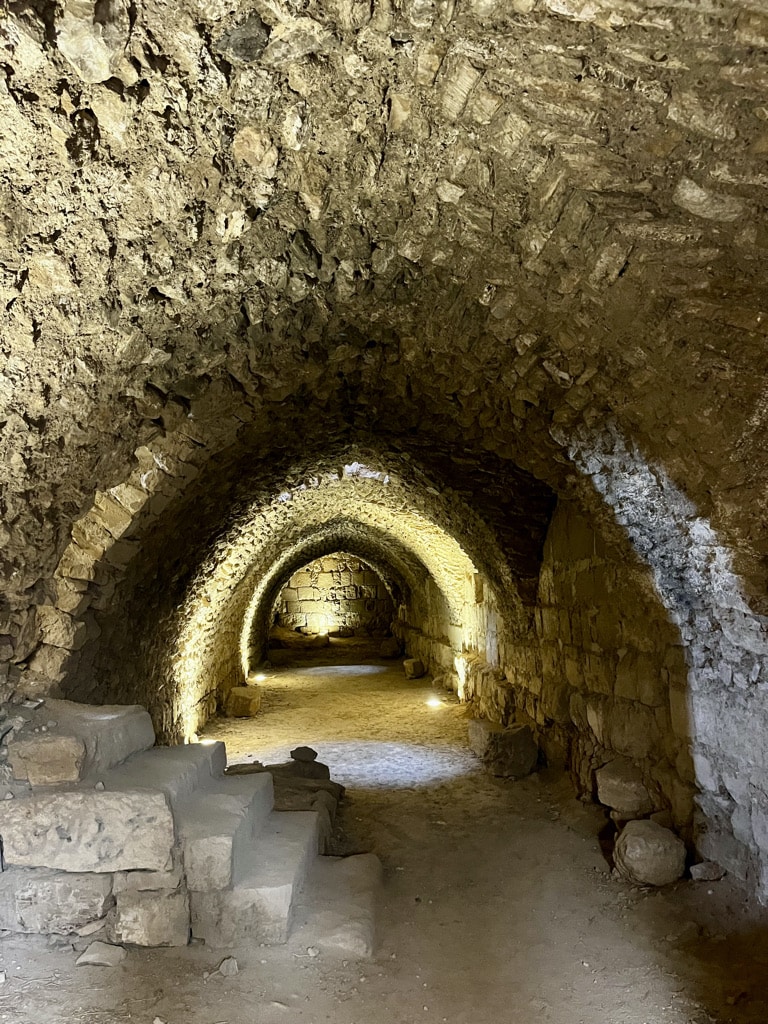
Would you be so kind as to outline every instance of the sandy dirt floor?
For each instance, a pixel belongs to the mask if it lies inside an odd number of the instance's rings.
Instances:
[[[231,762],[285,760],[294,744],[311,744],[347,789],[335,842],[343,852],[376,851],[385,867],[377,953],[371,961],[345,961],[325,955],[313,957],[294,945],[234,950],[241,972],[229,979],[213,973],[224,954],[199,945],[180,950],[132,950],[119,968],[76,967],[72,944],[6,936],[0,942],[0,967],[8,979],[0,987],[0,1020],[9,1024],[109,1024],[126,1021],[153,1024],[601,1024],[768,1024],[768,914],[751,911],[742,893],[726,879],[716,883],[681,882],[662,891],[642,890],[611,878],[597,839],[604,820],[598,809],[575,801],[567,779],[547,769],[517,783],[487,777],[466,746],[467,710],[426,681],[406,682],[399,663],[376,660],[363,643],[347,642],[314,652],[277,651],[263,681],[263,713],[253,720],[216,720],[205,735],[226,741]]]

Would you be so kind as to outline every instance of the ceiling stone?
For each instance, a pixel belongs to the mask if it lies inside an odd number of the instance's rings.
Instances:
[[[1,568],[14,602],[53,572],[74,520],[90,506],[94,492],[127,480],[142,444],[188,442],[212,461],[226,449],[232,468],[273,454],[264,435],[332,442],[343,432],[366,430],[419,461],[457,488],[476,492],[512,552],[546,515],[547,487],[528,487],[535,513],[518,520],[500,490],[518,491],[517,467],[560,492],[573,474],[561,438],[612,419],[683,488],[734,548],[753,597],[765,592],[765,372],[768,143],[764,64],[768,19],[756,4],[574,0],[334,2],[92,3],[11,2],[0,26],[0,111],[4,140],[0,181]]]

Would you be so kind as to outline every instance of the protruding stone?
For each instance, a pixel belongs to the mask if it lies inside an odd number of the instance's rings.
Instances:
[[[225,712],[228,717],[245,718],[254,716],[259,712],[261,701],[261,692],[257,687],[249,686],[233,687],[228,693],[225,706]]]
[[[154,745],[155,736],[151,718],[146,710],[138,705],[89,705],[72,701],[47,699],[48,714],[57,720],[57,733],[76,737],[84,743],[86,751],[86,761],[83,771],[84,775],[98,775],[123,762],[136,753],[143,752]]]
[[[686,853],[684,843],[671,831],[649,820],[629,821],[619,836],[614,849],[614,862],[619,873],[629,881],[642,885],[663,886],[677,881],[684,873]]]
[[[86,754],[85,743],[78,737],[46,733],[31,735],[9,745],[8,760],[16,779],[29,781],[32,786],[41,786],[75,782],[81,780]]]
[[[128,956],[124,947],[99,941],[95,941],[83,952],[76,962],[76,966],[97,966],[114,967],[119,965]]]
[[[522,724],[514,724],[507,727],[482,719],[475,719],[469,722],[469,744],[474,753],[481,758],[488,769],[496,776],[512,778],[521,778],[531,773],[536,765],[538,758],[538,748],[530,728]]]
[[[403,666],[406,678],[411,679],[417,679],[423,677],[426,673],[426,669],[423,663],[420,659],[407,659],[403,662]]]
[[[615,811],[620,819],[629,820],[643,816],[653,810],[653,802],[643,782],[641,773],[632,762],[624,758],[617,758],[596,771],[598,798],[600,802]]]

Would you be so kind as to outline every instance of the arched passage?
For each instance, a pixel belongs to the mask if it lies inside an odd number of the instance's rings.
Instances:
[[[276,598],[273,602],[270,617],[273,626],[308,634],[332,636],[385,636],[389,634],[400,602],[398,590],[393,593],[392,580],[388,584],[373,565],[341,550],[308,562],[283,582]]]

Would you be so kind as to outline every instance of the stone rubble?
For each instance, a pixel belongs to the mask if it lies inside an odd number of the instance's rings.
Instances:
[[[685,869],[686,852],[684,843],[671,831],[649,820],[634,820],[627,823],[616,841],[613,855],[616,868],[620,875],[630,882],[641,885],[664,886],[672,883],[681,878]]]
[[[508,778],[521,778],[531,773],[537,765],[539,750],[530,728],[522,724],[514,724],[504,727],[499,724],[480,719],[474,719],[469,722],[468,730],[470,747],[492,774]]]
[[[419,659],[404,659],[403,666],[406,678],[411,679],[419,679],[426,675],[426,668],[423,662]]]
[[[76,966],[91,966],[114,967],[118,966],[126,959],[127,951],[121,946],[94,940],[77,959]]]

